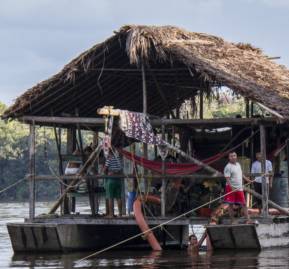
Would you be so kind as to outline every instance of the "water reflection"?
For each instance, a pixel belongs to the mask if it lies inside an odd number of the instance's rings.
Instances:
[[[282,249],[264,250],[260,252],[253,250],[235,251],[201,252],[197,254],[192,253],[185,250],[169,250],[161,252],[141,251],[111,251],[79,263],[75,262],[91,253],[86,252],[63,254],[58,253],[46,254],[35,254],[27,253],[13,255],[6,227],[7,222],[21,221],[27,212],[27,205],[19,204],[1,204],[0,209],[0,268],[19,268],[23,269],[28,268],[32,269],[49,268],[62,268],[66,269],[75,268],[85,269],[92,268],[135,268],[148,269],[171,268],[214,268],[218,269],[235,268],[289,268],[289,249]],[[49,206],[47,203],[39,203],[38,208],[39,212],[45,212]]]

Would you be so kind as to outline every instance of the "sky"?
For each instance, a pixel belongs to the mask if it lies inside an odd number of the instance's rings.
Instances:
[[[282,56],[277,62],[289,67],[289,0],[141,0],[12,0],[0,0],[0,101],[9,105],[27,89],[57,73],[68,62],[85,50],[109,37],[124,24],[169,25],[177,26],[193,32],[202,32],[220,36],[228,41],[249,43],[260,48],[269,56]]]

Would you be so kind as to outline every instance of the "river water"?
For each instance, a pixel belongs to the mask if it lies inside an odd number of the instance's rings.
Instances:
[[[198,255],[194,255],[185,250],[170,250],[159,253],[149,251],[111,251],[101,254],[101,255],[79,263],[76,261],[91,253],[84,252],[68,254],[34,254],[30,253],[14,255],[7,232],[6,225],[7,222],[19,222],[23,221],[23,217],[28,216],[28,203],[2,203],[0,206],[0,268],[22,268],[36,269],[49,268],[63,268],[67,269],[74,268],[142,268],[147,269],[170,268],[221,268],[219,269],[232,268],[289,268],[289,249],[275,249],[260,251],[246,250],[248,251],[227,251],[207,253],[202,251]],[[37,214],[48,212],[49,203],[37,203]],[[88,211],[88,207],[84,204],[82,204],[81,212]]]

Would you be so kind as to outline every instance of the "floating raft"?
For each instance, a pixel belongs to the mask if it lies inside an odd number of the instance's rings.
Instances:
[[[239,225],[216,225],[207,227],[207,232],[209,236],[212,246],[215,249],[259,249],[261,248],[256,229],[256,225],[250,225],[243,224]]]
[[[261,223],[257,225],[253,224],[222,225],[213,225],[207,226],[207,232],[211,242],[213,249],[261,249],[275,247],[289,247],[289,232],[288,234],[289,227],[288,218],[280,218],[281,222],[275,223],[271,222],[265,223]]]

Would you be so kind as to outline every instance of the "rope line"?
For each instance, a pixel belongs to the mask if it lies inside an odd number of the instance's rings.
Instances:
[[[188,215],[203,207],[215,202],[234,192],[238,191],[240,190],[236,189],[232,191],[223,195],[208,202],[200,206],[186,212],[173,218],[145,231],[128,238],[110,246],[103,249],[99,251],[93,253],[75,262],[77,263],[81,262],[90,258],[98,255],[106,251],[116,247],[134,239],[142,236],[146,234],[159,228],[162,228],[162,226],[166,225],[172,222]],[[244,187],[252,183],[250,182],[244,185]]]
[[[0,194],[8,190],[14,186],[17,185],[27,179],[25,178],[21,178],[23,179],[20,179],[17,181],[13,183],[5,188],[1,190],[0,189]]]

